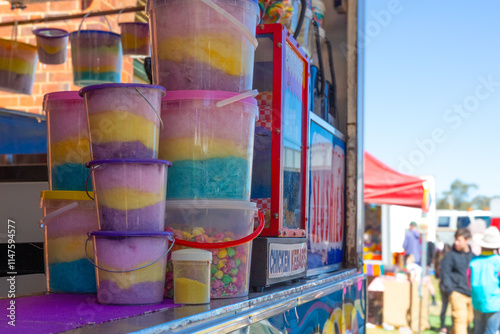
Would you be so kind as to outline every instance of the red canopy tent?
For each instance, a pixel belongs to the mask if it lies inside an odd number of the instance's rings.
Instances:
[[[428,211],[428,202],[424,200],[424,190],[423,183],[426,181],[417,177],[404,174],[398,172],[384,164],[369,153],[365,151],[364,156],[364,199],[365,203],[381,204],[398,205],[419,208],[426,212]]]

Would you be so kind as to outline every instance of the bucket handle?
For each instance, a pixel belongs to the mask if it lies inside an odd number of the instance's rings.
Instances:
[[[82,22],[81,20],[79,27],[78,28],[78,34],[80,34],[81,29],[85,19],[92,13],[92,11],[88,11],[82,18]],[[112,32],[112,28],[110,23],[106,16],[107,15],[103,15],[105,20],[106,21],[110,32]]]
[[[147,267],[152,265],[157,262],[165,256],[171,250],[175,243],[175,239],[173,238],[167,237],[168,240],[172,242],[170,246],[162,255],[152,262],[137,268],[132,269],[128,270],[122,270],[116,271],[102,268],[97,265],[90,257],[87,251],[87,248],[88,242],[91,238],[90,234],[89,236],[85,243],[85,253],[89,262],[97,269],[112,273],[124,273],[131,272],[146,268]]]
[[[222,107],[227,105],[241,100],[250,97],[254,97],[258,95],[259,93],[257,89],[249,91],[248,91],[244,93],[240,94],[224,100],[218,101],[216,104],[217,107]]]
[[[263,214],[260,210],[258,213],[259,221],[259,226],[255,229],[253,233],[243,238],[236,240],[227,242],[213,243],[201,243],[183,240],[175,238],[175,242],[179,245],[194,248],[204,249],[223,248],[235,247],[251,241],[257,237],[261,233],[264,228],[265,223],[265,219]]]
[[[231,22],[246,38],[246,39],[252,43],[255,49],[258,47],[258,43],[257,38],[253,35],[251,31],[249,30],[240,22],[229,13],[221,7],[213,2],[212,0],[198,0],[200,1],[214,10],[218,13],[223,16]]]
[[[45,224],[56,216],[73,209],[77,207],[78,206],[78,202],[74,202],[70,204],[56,210],[47,215],[40,220],[40,222],[39,227],[42,228],[46,225]]]
[[[137,87],[134,89],[136,90],[138,94],[140,94],[143,99],[148,103],[151,108],[155,113],[159,119],[161,125],[161,129],[163,132],[164,128],[164,125],[162,120],[161,117],[158,112],[153,106],[149,100],[139,91]]]
[[[85,188],[86,193],[88,197],[92,200],[94,200],[94,198],[90,196],[89,192],[88,191],[88,183],[91,175],[95,167],[96,168],[100,166],[101,165],[96,165],[94,166],[90,166],[90,171],[86,179]]]

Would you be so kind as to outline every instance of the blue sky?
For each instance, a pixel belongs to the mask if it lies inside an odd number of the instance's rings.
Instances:
[[[433,175],[436,179],[438,197],[457,178],[468,183],[476,183],[480,188],[470,195],[500,195],[500,22],[500,0],[469,1],[459,0],[366,0],[365,83],[365,149],[394,169],[412,175]]]

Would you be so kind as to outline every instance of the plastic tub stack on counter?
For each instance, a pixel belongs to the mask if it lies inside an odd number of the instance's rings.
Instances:
[[[164,231],[167,178],[167,170],[171,163],[164,160],[158,160],[158,143],[161,124],[161,99],[165,93],[165,89],[159,86],[136,84],[105,84],[85,87],[79,93],[85,100],[92,160],[87,163],[91,170],[100,230],[89,233],[89,240],[93,240],[97,283],[97,300],[103,304],[150,304],[159,303],[163,300],[164,292],[167,255],[172,233]]]
[[[250,254],[253,223],[257,212],[254,204],[250,203],[250,192],[254,129],[258,113],[257,103],[253,97],[258,93],[252,90],[255,47],[258,43],[255,37],[256,25],[260,22],[258,0],[153,0],[148,2],[146,10],[151,28],[152,52],[152,70],[153,84],[163,85],[168,91],[162,102],[161,115],[164,127],[160,135],[159,158],[172,161],[167,190],[167,206],[166,229],[175,233],[177,247],[204,248],[212,251],[211,278],[211,298],[219,298],[242,296],[248,293],[248,267]],[[173,268],[170,259],[167,265],[166,296],[172,298],[174,294]],[[235,229],[237,224],[243,224],[243,229]]]
[[[94,269],[86,258],[85,244],[88,232],[98,228],[97,214],[94,202],[87,196],[85,185],[88,173],[85,163],[90,159],[88,132],[84,103],[83,99],[75,91],[53,92],[44,96],[43,109],[47,115],[48,139],[49,190],[41,193],[41,205],[44,217],[40,226],[44,228],[45,236],[45,256],[47,283],[47,288],[49,292],[96,293],[96,283]],[[89,257],[93,258],[90,244],[88,248]]]

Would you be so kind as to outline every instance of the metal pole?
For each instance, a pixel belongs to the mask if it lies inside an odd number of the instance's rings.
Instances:
[[[83,13],[71,15],[59,16],[55,16],[35,19],[23,20],[17,21],[17,25],[21,25],[38,23],[47,22],[62,21],[74,19],[80,19],[87,15],[86,17],[90,17],[112,15],[122,13],[138,12],[146,10],[144,6],[138,6],[134,7],[129,7],[118,9],[103,11],[94,12],[88,13]],[[11,22],[4,22],[0,23],[0,27],[11,26],[16,25],[16,20]]]

